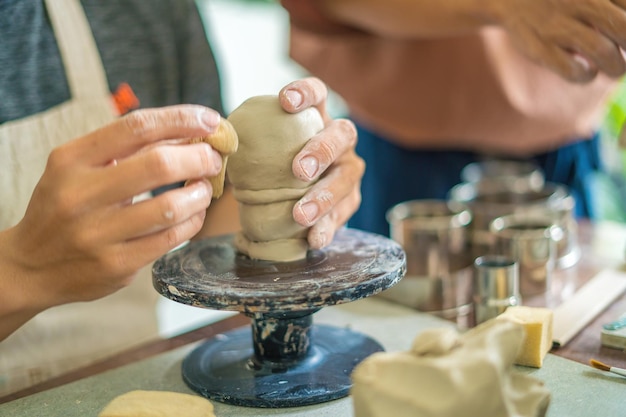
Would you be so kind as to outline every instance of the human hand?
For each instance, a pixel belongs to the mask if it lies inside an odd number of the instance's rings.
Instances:
[[[292,169],[295,176],[305,181],[309,181],[320,178],[315,184],[295,205],[293,211],[294,220],[304,226],[311,226],[308,235],[308,243],[312,248],[317,249],[325,246],[331,242],[337,229],[346,223],[353,213],[357,210],[361,200],[360,184],[365,168],[363,160],[355,153],[357,134],[353,123],[346,119],[332,119],[326,111],[327,87],[318,78],[308,78],[290,83],[279,92],[279,99],[284,110],[293,113],[309,107],[316,107],[322,116],[325,126],[324,130],[309,140],[302,150],[294,158]]]
[[[96,131],[58,147],[51,152],[44,172],[33,193],[24,218],[13,228],[3,231],[0,241],[3,268],[10,268],[13,277],[20,277],[14,292],[27,295],[17,302],[36,310],[70,302],[91,300],[105,296],[128,284],[139,269],[193,236],[201,226],[212,195],[211,185],[206,180],[197,180],[186,187],[173,189],[150,199],[131,204],[132,197],[159,187],[190,179],[215,175],[221,169],[221,156],[206,143],[180,144],[181,139],[210,134],[219,123],[219,113],[205,107],[188,105],[136,111]]]
[[[626,49],[626,0],[511,0],[505,1],[495,0],[490,2],[491,14],[494,20],[507,31],[515,45],[532,60],[549,68],[568,80],[576,82],[587,82],[595,78],[599,70],[611,77],[620,77],[626,70],[626,64],[621,50]]]

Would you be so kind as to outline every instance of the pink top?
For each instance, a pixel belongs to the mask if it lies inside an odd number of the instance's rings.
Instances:
[[[291,12],[291,56],[313,74],[323,80],[347,102],[353,117],[365,126],[399,144],[410,148],[455,149],[522,155],[548,151],[573,140],[589,137],[601,119],[607,95],[617,82],[601,75],[589,84],[574,84],[535,64],[516,51],[505,32],[496,28],[484,29],[471,35],[433,39],[405,40],[387,39],[334,23],[320,14],[309,0],[284,1],[283,5]]]

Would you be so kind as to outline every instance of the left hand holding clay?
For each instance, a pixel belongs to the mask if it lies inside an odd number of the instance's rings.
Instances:
[[[308,107],[316,107],[322,116],[325,128],[311,139],[307,143],[294,159],[292,167],[294,175],[302,180],[309,181],[319,178],[317,182],[295,205],[293,211],[294,220],[304,226],[311,226],[308,236],[308,242],[311,248],[316,249],[322,248],[331,242],[337,229],[343,226],[358,208],[361,201],[360,184],[365,168],[364,162],[355,152],[357,136],[354,124],[346,119],[332,119],[326,111],[327,87],[318,78],[307,78],[290,83],[280,91],[279,96],[283,110],[294,113]]]

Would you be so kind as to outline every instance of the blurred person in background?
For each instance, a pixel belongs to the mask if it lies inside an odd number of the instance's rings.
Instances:
[[[598,133],[607,98],[626,68],[622,52],[626,44],[626,1],[555,1],[495,0],[491,1],[334,0],[280,0],[291,16],[290,54],[293,59],[314,75],[319,77],[345,101],[359,134],[358,154],[365,159],[367,168],[362,183],[362,205],[350,221],[351,226],[384,234],[390,231],[384,215],[390,207],[402,201],[427,198],[446,199],[450,189],[461,181],[460,172],[467,164],[489,158],[532,161],[542,169],[546,180],[567,185],[576,201],[576,216],[594,218],[595,212],[591,181],[595,173],[602,172]]]

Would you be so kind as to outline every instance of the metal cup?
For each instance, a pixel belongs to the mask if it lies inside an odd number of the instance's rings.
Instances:
[[[545,181],[543,173],[540,167],[535,163],[531,161],[526,161],[495,159],[490,159],[472,163],[465,166],[461,172],[461,178],[463,182],[473,183],[482,182],[498,183],[504,185],[506,189],[519,193],[526,192],[530,190],[540,190],[544,185]]]
[[[519,272],[518,263],[513,259],[509,257],[494,255],[485,255],[476,259],[474,263],[475,277],[475,288],[474,299],[475,317],[476,325],[495,317],[503,312],[510,306],[521,305],[521,298],[519,290]]]
[[[574,265],[580,257],[580,252],[577,239],[577,224],[573,216],[574,200],[567,187],[554,183],[547,183],[539,190],[527,190],[523,192],[518,192],[501,182],[488,181],[475,183],[461,183],[452,188],[449,194],[450,200],[461,204],[465,204],[472,213],[473,217],[471,228],[472,251],[475,257],[490,253],[495,242],[495,237],[490,228],[491,221],[499,217],[514,214],[533,216],[547,216],[562,229],[564,236],[558,243],[557,259],[559,267],[563,268]]]
[[[493,251],[497,254],[510,257],[518,262],[519,266],[520,292],[522,296],[541,294],[549,290],[552,276],[555,266],[557,250],[557,244],[563,237],[563,230],[555,224],[550,217],[531,215],[513,214],[494,219],[489,228],[496,238]]]
[[[469,241],[467,229],[472,217],[468,210],[441,200],[414,200],[398,204],[387,212],[391,237],[403,246],[407,257],[407,272],[404,278],[395,286],[383,292],[382,297],[419,310],[428,312],[450,319],[469,314],[472,307],[472,282],[471,259],[468,252]]]
[[[563,237],[557,242],[556,267],[561,269],[568,268],[576,264],[580,259],[581,255],[581,251],[578,239],[578,224],[574,214],[575,206],[575,200],[566,186],[559,186],[564,194],[559,198],[555,199],[545,206],[537,206],[529,209],[525,214],[535,216],[541,216],[548,217],[558,226],[563,230]]]

